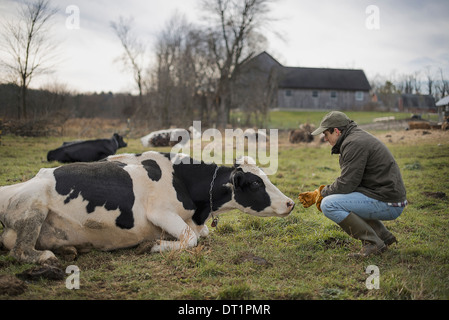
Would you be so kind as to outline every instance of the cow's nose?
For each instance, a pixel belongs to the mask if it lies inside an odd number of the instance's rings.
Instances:
[[[290,209],[291,212],[293,210],[295,206],[295,202],[291,200],[290,199],[287,203],[287,208],[291,208]]]

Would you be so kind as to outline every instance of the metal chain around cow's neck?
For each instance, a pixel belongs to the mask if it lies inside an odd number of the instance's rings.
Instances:
[[[217,174],[219,167],[220,166],[217,166],[214,173],[210,186],[209,194],[210,196],[210,210],[213,220],[211,225],[212,227],[216,227],[218,224],[218,215],[216,218],[215,215],[213,213],[213,205],[212,192],[214,184]]]

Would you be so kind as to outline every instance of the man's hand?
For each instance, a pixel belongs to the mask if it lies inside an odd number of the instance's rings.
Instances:
[[[308,192],[300,193],[298,197],[300,201],[304,208],[307,208],[314,204],[316,204],[317,208],[321,211],[320,205],[323,198],[321,195],[321,191],[324,187],[326,185],[321,185],[319,188],[311,192]]]

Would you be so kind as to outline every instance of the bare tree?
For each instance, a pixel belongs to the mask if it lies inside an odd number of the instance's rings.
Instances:
[[[413,92],[413,84],[414,80],[413,75],[409,75],[404,75],[404,93],[407,94],[412,94]]]
[[[441,99],[442,98],[449,94],[449,81],[445,79],[442,68],[439,68],[440,76],[441,80],[439,80],[436,86],[440,94]]]
[[[119,57],[119,61],[122,62],[125,67],[132,70],[134,80],[138,88],[139,94],[139,105],[135,113],[137,113],[143,104],[143,88],[144,80],[143,76],[144,68],[145,45],[133,34],[132,29],[133,18],[125,18],[120,16],[117,22],[110,22],[110,25],[119,39],[125,52]]]
[[[49,36],[49,30],[51,19],[57,12],[56,8],[51,7],[49,0],[37,0],[33,2],[27,2],[20,7],[17,13],[17,17],[12,21],[5,21],[2,26],[1,39],[2,43],[1,47],[5,53],[5,59],[0,63],[13,82],[18,84],[20,88],[20,101],[17,114],[19,118],[27,118],[27,91],[31,81],[37,75],[50,72],[54,62],[55,56],[55,43]]]
[[[244,0],[240,1],[226,0],[203,0],[203,7],[205,11],[209,13],[212,20],[213,26],[210,31],[209,38],[210,49],[214,56],[216,65],[220,74],[216,90],[217,116],[217,126],[224,127],[229,121],[231,102],[231,88],[232,82],[238,75],[240,66],[253,57],[257,51],[255,46],[260,40],[264,38],[260,32],[262,27],[263,23],[270,20],[268,16],[269,11],[268,4],[271,0]]]
[[[159,119],[162,125],[166,126],[170,125],[172,120],[170,116],[174,111],[179,117],[179,112],[183,112],[177,106],[175,101],[178,94],[177,88],[180,86],[180,80],[176,75],[183,72],[177,69],[184,67],[179,64],[185,42],[185,40],[189,27],[186,21],[185,17],[176,12],[165,25],[163,30],[159,33],[155,49],[156,58],[155,77],[155,85],[156,97]]]
[[[428,95],[433,96],[434,94],[433,90],[434,86],[434,76],[432,73],[430,65],[425,68],[425,73],[427,81],[427,91]]]
[[[152,71],[153,94],[160,122],[163,126],[187,124],[193,120],[194,111],[199,110],[196,116],[207,121],[210,115],[208,93],[212,91],[213,84],[217,75],[214,61],[211,57],[204,30],[187,21],[184,15],[175,12],[158,35],[154,50],[155,54],[155,65]]]
[[[40,107],[39,108],[39,115],[45,118],[53,117],[57,116],[61,119],[63,124],[71,115],[71,110],[69,110],[69,102],[71,94],[72,94],[67,84],[61,82],[56,79],[51,79],[50,81],[42,85],[39,90],[41,100],[37,103]]]

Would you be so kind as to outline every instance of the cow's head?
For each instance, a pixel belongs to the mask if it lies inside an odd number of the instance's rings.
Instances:
[[[295,205],[294,201],[283,194],[277,187],[272,184],[265,173],[261,169],[257,167],[254,160],[250,157],[243,157],[236,160],[233,171],[231,176],[231,180],[233,188],[233,197],[239,207],[239,209],[249,214],[263,217],[274,216],[285,217],[292,211]]]
[[[113,136],[114,138],[117,142],[118,146],[118,148],[122,148],[127,147],[127,143],[124,140],[122,136],[116,133],[115,132]]]

